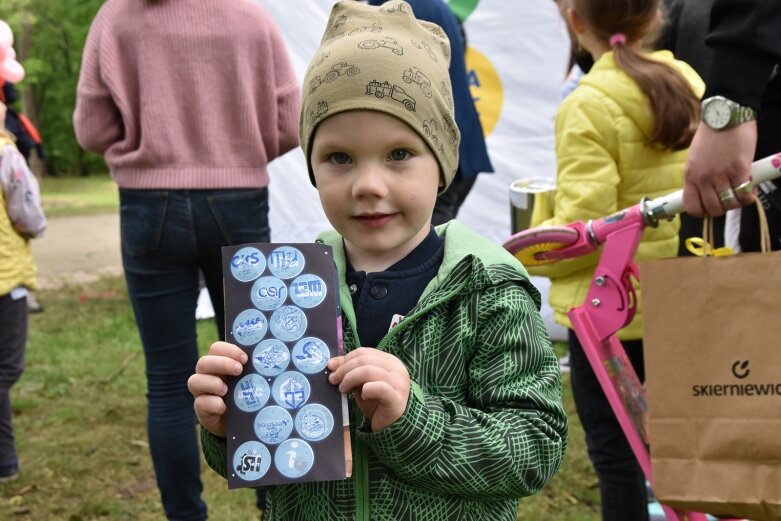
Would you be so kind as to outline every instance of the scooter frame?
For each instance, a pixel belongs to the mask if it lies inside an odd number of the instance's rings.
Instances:
[[[639,272],[633,260],[644,229],[649,226],[656,227],[661,219],[671,219],[683,210],[683,191],[678,191],[653,200],[645,199],[636,205],[600,219],[587,222],[574,222],[562,227],[538,228],[522,231],[510,237],[503,246],[517,257],[526,248],[548,243],[561,246],[554,249],[534,253],[536,261],[554,261],[581,256],[603,248],[584,303],[570,310],[568,317],[628,442],[648,481],[653,485],[652,469],[648,448],[648,407],[645,388],[636,374],[616,333],[633,319],[637,306],[637,299],[632,279],[639,281]],[[752,166],[752,182],[754,186],[771,179],[781,176],[781,153],[755,162]],[[708,521],[705,513],[679,511],[662,504],[667,521]]]

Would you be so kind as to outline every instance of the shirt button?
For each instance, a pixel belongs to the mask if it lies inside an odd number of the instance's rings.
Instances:
[[[371,293],[372,297],[376,299],[380,299],[384,298],[387,294],[388,292],[387,287],[386,287],[382,285],[376,285],[378,286],[373,286],[371,289]]]
[[[351,294],[355,294],[356,293],[358,288],[356,284],[350,284],[349,287],[349,291]]]

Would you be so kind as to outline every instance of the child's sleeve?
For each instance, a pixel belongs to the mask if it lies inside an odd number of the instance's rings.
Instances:
[[[621,181],[617,165],[618,145],[614,118],[609,108],[592,95],[582,86],[562,102],[556,116],[556,147],[557,177],[552,218],[539,222],[532,222],[533,226],[561,226],[577,221],[586,221],[607,216],[618,210],[618,188]],[[529,274],[553,278],[560,277],[597,265],[599,253],[594,253],[550,264],[527,267]]]
[[[227,478],[227,443],[225,439],[216,436],[205,429],[201,427],[200,432],[201,445],[205,460],[210,467],[221,476]]]
[[[30,170],[23,157],[13,145],[5,145],[0,156],[0,184],[6,201],[7,211],[13,226],[20,235],[31,238],[39,237],[44,231],[47,224],[44,212],[41,205],[39,185],[36,178]]]
[[[466,327],[473,330],[464,336],[448,333],[453,348],[467,352],[466,403],[426,392],[414,382],[406,413],[390,426],[376,433],[361,431],[359,435],[394,473],[419,488],[436,493],[488,500],[516,499],[536,493],[548,483],[560,466],[568,438],[567,418],[562,404],[560,371],[536,302],[518,278],[493,286],[478,294],[469,296],[461,308],[474,314],[469,317],[462,315],[454,328]]]

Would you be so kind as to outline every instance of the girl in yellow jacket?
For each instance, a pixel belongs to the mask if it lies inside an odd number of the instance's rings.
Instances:
[[[643,42],[660,26],[661,14],[658,0],[564,0],[563,13],[578,43],[591,53],[595,61],[593,68],[581,80],[579,85],[560,105],[556,119],[557,186],[552,216],[535,215],[534,226],[560,225],[602,217],[638,203],[643,196],[657,197],[681,188],[688,147],[699,119],[699,99],[704,89],[703,82],[687,64],[676,60],[668,51],[650,52],[643,49]],[[548,265],[529,268],[531,274],[551,277],[550,301],[556,321],[570,328],[569,337],[571,380],[577,411],[584,428],[589,455],[599,477],[603,520],[640,521],[648,519],[645,479],[575,335],[566,314],[572,308],[584,303],[598,257],[594,254]],[[638,249],[636,260],[671,257],[677,254],[679,222],[675,220],[646,230]],[[639,377],[644,380],[642,352],[641,309],[634,320],[618,333]]]
[[[24,351],[27,335],[27,290],[36,288],[36,272],[28,239],[41,235],[46,227],[46,220],[40,204],[39,187],[24,158],[16,148],[11,134],[0,124],[0,483],[18,477],[19,461],[14,440],[11,414],[10,389],[22,374],[24,367]],[[0,123],[5,121],[6,105],[0,101]]]

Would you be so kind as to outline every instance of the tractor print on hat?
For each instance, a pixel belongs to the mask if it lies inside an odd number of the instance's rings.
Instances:
[[[380,82],[376,80],[373,80],[367,84],[365,94],[368,95],[373,95],[378,98],[381,99],[387,96],[388,97],[403,104],[406,109],[412,112],[415,112],[416,101],[404,91],[402,87],[398,85],[391,85],[388,81]]]

